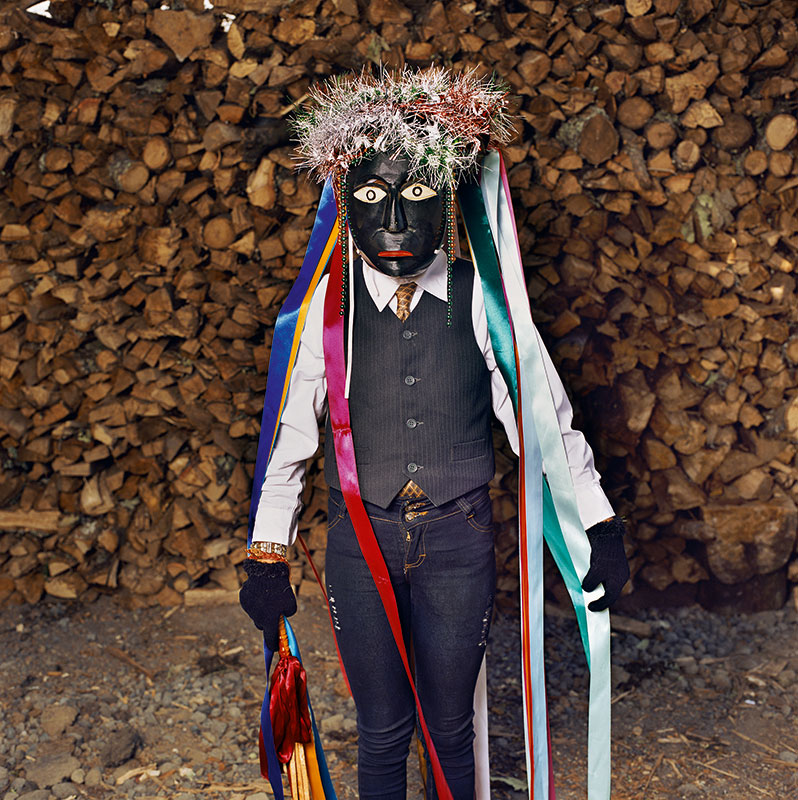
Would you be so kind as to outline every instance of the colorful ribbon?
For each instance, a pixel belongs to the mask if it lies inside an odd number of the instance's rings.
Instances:
[[[489,153],[484,162],[480,186],[465,184],[457,191],[473,258],[481,280],[492,347],[518,416],[521,460],[519,501],[522,623],[522,673],[530,799],[554,798],[549,739],[546,717],[543,642],[542,542],[545,537],[572,599],[591,673],[589,715],[588,800],[610,799],[609,614],[588,612],[585,605],[595,594],[582,592],[581,581],[589,565],[590,549],[579,517],[557,416],[548,387],[541,344],[531,318],[506,173],[498,153]],[[254,479],[249,525],[251,535],[263,480],[276,436],[308,307],[334,250],[325,306],[324,341],[330,411],[342,490],[362,548],[382,599],[414,692],[391,583],[359,493],[348,407],[343,391],[345,382],[343,320],[339,313],[341,275],[335,199],[330,182],[325,187],[301,271],[276,321]],[[282,781],[271,735],[267,693],[261,718],[262,773],[270,779],[276,800],[283,800]],[[335,799],[311,708],[318,773],[313,800]],[[440,798],[451,798],[416,695],[420,721]],[[264,646],[267,673],[273,654]],[[298,656],[295,637],[288,626],[293,652]]]
[[[312,706],[308,697],[308,705],[313,733],[313,741],[305,744],[305,753],[310,781],[312,800],[337,800],[319,735],[318,728]],[[280,765],[274,745],[269,714],[268,702],[265,702],[261,712],[261,729],[259,737],[259,745],[262,775],[270,781],[275,800],[285,800]],[[298,643],[289,622],[285,619],[285,623],[291,655],[302,661]],[[265,661],[266,674],[269,674],[274,653],[264,646],[266,656]],[[268,762],[268,771],[262,768]]]
[[[345,396],[346,370],[344,352],[344,317],[339,313],[342,282],[342,269],[340,247],[335,247],[330,267],[330,278],[325,299],[323,337],[328,404],[341,490],[361,551],[370,571],[381,600],[416,702],[419,724],[422,730],[438,796],[442,800],[452,800],[421,706],[414,681],[406,648],[395,596],[389,573],[360,494],[348,402]]]
[[[542,556],[539,532],[540,527],[565,581],[575,609],[591,673],[588,748],[588,800],[608,800],[610,793],[610,735],[609,618],[607,612],[587,612],[586,603],[602,592],[584,593],[580,583],[589,566],[590,548],[579,516],[557,415],[548,387],[541,342],[532,322],[506,174],[500,155],[494,151],[486,156],[481,175],[481,198],[477,197],[473,186],[463,186],[459,193],[473,258],[483,283],[490,335],[502,373],[513,376],[508,357],[507,329],[511,327],[515,335],[518,388],[517,406],[521,447],[521,476],[523,487],[519,500],[521,527],[522,636],[524,647],[542,651]],[[536,653],[525,652],[522,662],[530,797],[544,798],[553,796],[546,720],[543,663]],[[546,481],[536,471],[544,464],[546,469]],[[498,252],[499,277],[495,273]]]
[[[300,271],[280,311],[275,324],[270,355],[267,384],[253,479],[253,488],[249,516],[248,547],[250,543],[261,490],[282,414],[305,320],[313,295],[325,270],[337,238],[337,209],[332,183],[327,181],[324,187],[308,246]]]
[[[507,306],[508,302],[484,201],[479,186],[465,183],[458,192],[473,260],[482,282],[489,332],[497,363],[507,385],[517,413],[520,445],[519,528],[521,622],[522,648],[522,692],[525,724],[524,728],[530,796],[546,799],[549,789],[543,645],[542,528],[542,461],[530,405],[533,385],[525,382],[530,356],[529,341],[515,342]]]
[[[324,187],[309,243],[299,274],[283,305],[276,321],[273,335],[266,392],[253,480],[253,488],[249,514],[248,545],[250,544],[263,481],[276,437],[301,336],[310,303],[325,270],[337,238],[337,208],[331,183],[327,182]],[[276,800],[284,800],[280,763],[274,745],[270,714],[268,681],[260,716],[259,750],[262,776],[269,780]],[[309,749],[319,775],[313,800],[335,800],[336,796],[330,780],[314,716],[310,708],[315,746]],[[273,658],[273,653],[264,642],[264,655],[267,677]],[[289,641],[293,641],[292,654],[300,657],[296,640],[286,619]],[[323,787],[324,794],[318,794],[319,786]]]
[[[314,737],[313,742],[305,744],[305,750],[313,800],[336,800],[336,794],[331,779],[321,743],[319,733],[312,707],[309,700],[308,703]],[[290,652],[301,661],[301,657],[298,644],[294,632],[287,619],[285,619],[286,632],[288,636]]]

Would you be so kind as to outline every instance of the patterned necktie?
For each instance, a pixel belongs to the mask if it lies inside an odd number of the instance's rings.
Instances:
[[[397,300],[396,316],[403,322],[407,319],[410,313],[410,305],[416,289],[417,284],[413,281],[399,285],[395,293]]]

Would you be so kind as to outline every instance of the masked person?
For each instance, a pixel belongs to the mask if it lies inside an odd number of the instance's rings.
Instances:
[[[493,609],[495,574],[489,482],[494,475],[491,411],[503,425],[514,452],[524,454],[536,488],[525,494],[530,526],[539,528],[549,484],[568,485],[579,535],[585,542],[577,603],[588,620],[616,600],[628,576],[620,523],[603,493],[585,437],[571,428],[572,411],[561,382],[529,318],[525,344],[520,342],[525,294],[520,300],[508,276],[503,292],[520,311],[496,310],[505,301],[491,287],[492,265],[510,259],[502,235],[501,189],[480,197],[477,180],[509,136],[505,91],[488,81],[437,69],[338,79],[315,92],[313,109],[297,123],[304,162],[328,182],[307,256],[324,244],[323,211],[335,215],[330,273],[309,290],[295,326],[296,360],[285,369],[283,397],[268,431],[268,455],[255,479],[254,519],[240,602],[274,650],[279,617],[297,610],[284,553],[295,536],[306,460],[317,450],[319,421],[326,419],[324,475],[330,487],[326,581],[335,636],[357,710],[359,795],[362,800],[405,800],[406,761],[418,711],[431,771],[427,796],[470,800],[485,793],[485,778],[475,779],[473,704]],[[494,206],[498,238],[473,262],[455,257],[455,195],[459,184],[460,206],[477,208],[465,222],[471,246],[489,229],[479,223]],[[540,395],[565,467],[557,475],[527,418],[520,444],[518,422],[526,396]],[[526,351],[535,356],[540,386],[528,379]],[[540,563],[525,566],[540,600]],[[537,722],[538,749],[547,747]],[[529,765],[544,758],[530,751]],[[535,411],[534,426],[546,423]]]

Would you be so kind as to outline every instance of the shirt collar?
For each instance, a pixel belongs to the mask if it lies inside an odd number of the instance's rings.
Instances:
[[[443,302],[447,302],[447,260],[446,251],[439,249],[433,260],[424,272],[411,278],[397,278],[385,274],[373,268],[361,259],[364,281],[371,297],[380,312],[388,305],[398,286],[411,280],[415,282],[421,288]]]

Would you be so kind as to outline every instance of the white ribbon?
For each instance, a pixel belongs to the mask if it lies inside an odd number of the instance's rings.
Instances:
[[[533,324],[508,188],[502,182],[500,156],[495,150],[487,155],[482,169],[481,188],[489,222],[497,251],[518,350],[519,368],[518,382],[525,437],[537,437],[560,528],[579,584],[589,570],[590,546],[578,513],[573,484],[554,404],[546,376],[540,342]],[[534,457],[525,459],[525,479],[527,491],[527,560],[536,570],[530,577],[527,615],[531,637],[533,709],[534,789],[530,786],[530,797],[549,800],[548,775],[549,771],[543,657],[542,514],[540,501],[535,502],[534,495],[540,493],[541,465]],[[609,800],[611,755],[610,738],[610,629],[608,612],[590,612],[586,607],[588,602],[603,595],[599,588],[592,592],[571,592],[574,605],[584,608],[588,646],[586,653],[590,667],[590,687],[588,733],[588,800]],[[527,762],[529,770],[529,745],[527,741]]]

